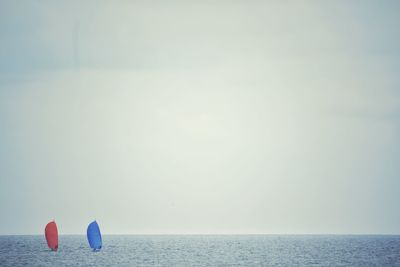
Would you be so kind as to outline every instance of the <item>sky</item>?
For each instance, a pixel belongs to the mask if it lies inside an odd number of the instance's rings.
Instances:
[[[400,1],[149,1],[10,1],[0,0],[0,234],[42,234],[47,221],[56,219],[60,234],[85,234],[87,225],[95,218],[105,234],[400,234],[400,28]]]

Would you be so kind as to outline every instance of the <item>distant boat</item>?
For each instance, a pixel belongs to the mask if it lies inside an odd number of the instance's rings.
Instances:
[[[99,227],[96,221],[92,221],[94,222],[90,223],[87,229],[87,236],[90,247],[95,251],[97,251],[101,249],[102,247],[102,239]]]
[[[51,250],[56,251],[58,250],[58,233],[57,226],[54,220],[53,220],[46,225],[45,230],[45,237],[48,245]]]

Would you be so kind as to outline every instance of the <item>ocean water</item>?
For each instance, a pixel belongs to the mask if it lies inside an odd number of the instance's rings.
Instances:
[[[94,252],[89,249],[86,237],[82,235],[70,236],[66,235],[59,238],[59,250],[55,252],[49,250],[43,236],[0,236],[0,266],[400,266],[400,236],[369,236],[303,235],[234,235],[230,236],[222,235],[149,235],[145,236],[135,235],[103,235],[103,249],[99,252]]]

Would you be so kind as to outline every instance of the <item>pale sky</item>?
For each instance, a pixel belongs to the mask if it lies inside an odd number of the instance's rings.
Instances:
[[[96,218],[104,234],[242,234],[246,233],[287,234],[321,233],[344,234],[400,234],[400,1],[217,1],[128,1],[2,1],[0,5],[0,234],[42,234],[46,223],[55,218],[61,234],[84,234],[88,224]]]

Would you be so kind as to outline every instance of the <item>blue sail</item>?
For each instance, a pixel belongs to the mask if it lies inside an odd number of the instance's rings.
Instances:
[[[102,239],[99,227],[96,221],[92,221],[94,222],[90,223],[87,229],[87,236],[90,247],[94,250],[100,250],[102,246]]]

